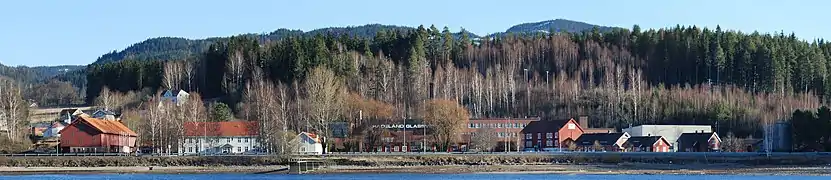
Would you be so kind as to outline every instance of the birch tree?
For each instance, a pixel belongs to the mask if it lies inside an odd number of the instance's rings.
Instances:
[[[329,127],[329,123],[337,117],[342,104],[342,99],[344,92],[344,86],[341,80],[331,71],[323,67],[315,67],[307,78],[304,83],[304,88],[307,95],[306,99],[308,99],[308,109],[307,111],[313,121],[312,124],[316,131],[326,137],[330,134]]]
[[[20,84],[11,79],[4,77],[0,77],[0,132],[5,131],[6,139],[16,142],[20,142],[24,139],[23,131],[28,121],[28,107],[22,97],[22,88]]]

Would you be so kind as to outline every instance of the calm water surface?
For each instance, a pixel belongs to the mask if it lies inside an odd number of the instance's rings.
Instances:
[[[92,174],[88,175],[32,175],[6,176],[0,175],[0,179],[29,180],[74,180],[97,179],[128,180],[162,179],[183,180],[189,180],[193,179],[204,180],[249,180],[272,179],[320,180],[338,180],[343,179],[366,180],[377,180],[398,179],[415,180],[419,179],[442,180],[469,180],[492,179],[546,179],[569,180],[595,180],[599,179],[618,180],[663,180],[667,179],[690,180],[789,180],[798,180],[831,179],[831,177],[805,176],[744,176],[722,175],[567,175],[545,174],[336,174],[314,175],[266,175],[244,174]]]

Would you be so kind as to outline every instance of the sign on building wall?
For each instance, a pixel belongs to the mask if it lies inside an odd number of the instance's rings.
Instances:
[[[376,128],[395,129],[404,129],[406,126],[406,129],[415,129],[426,128],[427,126],[423,124],[384,124],[380,125],[374,125],[371,127]]]

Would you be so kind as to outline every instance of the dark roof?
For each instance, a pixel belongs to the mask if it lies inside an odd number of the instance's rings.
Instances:
[[[509,120],[524,121],[537,121],[542,120],[538,117],[529,117],[527,118],[471,118],[468,120],[473,121],[485,121],[489,120],[496,121],[505,121]]]
[[[600,145],[609,146],[607,145],[612,145],[617,142],[617,140],[621,138],[625,133],[596,133],[594,134],[583,134],[576,140],[576,144],[578,145],[589,146],[594,145],[595,141],[597,141]]]
[[[181,92],[185,92],[182,90],[166,90],[162,92],[161,95],[162,96],[168,92],[172,93],[171,94],[171,96],[178,96]]]
[[[523,128],[521,132],[524,133],[536,133],[549,132],[553,132],[557,131],[570,121],[570,119],[568,120],[553,120],[537,121],[533,121],[528,124]]]
[[[61,116],[69,113],[73,113],[79,109],[64,109],[60,111],[59,115],[61,115]]]
[[[626,142],[627,145],[635,147],[647,147],[651,146],[657,142],[658,141],[662,139],[662,136],[634,136],[629,138]]]
[[[707,144],[710,138],[714,136],[715,134],[716,138],[715,132],[710,132],[708,133],[682,133],[677,140],[679,148],[678,149],[692,148],[694,144],[698,143],[702,143]]]

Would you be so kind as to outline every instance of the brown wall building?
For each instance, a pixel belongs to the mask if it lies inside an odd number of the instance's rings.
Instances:
[[[566,120],[536,121],[528,124],[521,132],[524,141],[523,146],[525,149],[544,150],[554,150],[551,148],[567,148],[569,143],[573,142],[583,134],[583,130],[578,123],[578,122],[573,119]]]

